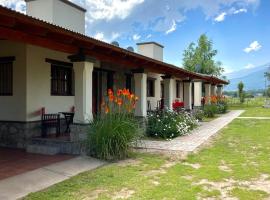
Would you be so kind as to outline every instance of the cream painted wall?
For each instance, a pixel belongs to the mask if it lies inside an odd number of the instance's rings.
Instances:
[[[74,96],[51,96],[50,86],[51,86],[50,80],[51,70],[51,64],[44,61],[47,58],[58,60],[61,61],[70,62],[67,58],[68,54],[63,53],[39,47],[31,45],[27,45],[26,50],[27,78],[27,90],[26,101],[27,115],[26,117],[27,121],[31,121],[40,120],[40,115],[38,115],[38,111],[43,107],[45,107],[47,113],[55,113],[63,111],[69,111],[74,105]]]
[[[13,96],[0,96],[0,121],[25,121],[26,117],[26,53],[26,45],[22,43],[15,43],[15,42],[0,40],[0,57],[11,56],[17,57],[13,64]]]
[[[153,43],[149,43],[151,44],[138,44],[137,48],[138,48],[137,50],[139,54],[155,59],[161,61],[163,61],[163,48]]]
[[[36,18],[44,20],[51,23],[53,22],[53,12],[52,14],[53,8],[53,1],[55,0],[49,0],[43,1],[45,0],[41,0],[37,1],[31,1],[26,3],[26,9],[27,15],[29,15]]]
[[[61,1],[57,0],[34,0],[36,1],[31,1],[27,2],[27,7],[26,5],[28,15],[41,19],[54,24],[58,25],[62,27],[67,28],[80,33],[85,34],[85,14],[84,12],[73,7]]]

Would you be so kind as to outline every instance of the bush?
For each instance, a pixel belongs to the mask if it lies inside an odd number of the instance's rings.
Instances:
[[[148,116],[147,131],[147,135],[151,137],[156,137],[165,139],[169,139],[174,138],[181,135],[185,135],[186,134],[197,126],[197,120],[190,114],[186,112],[178,112],[167,110],[164,110],[160,111],[156,111],[151,114]]]
[[[219,114],[223,114],[227,113],[228,107],[227,103],[221,103],[217,104],[217,113]]]
[[[117,95],[114,95],[110,89],[108,92],[108,97],[105,102],[102,103],[102,107],[104,111],[102,115],[93,120],[89,128],[87,140],[87,147],[88,153],[92,156],[102,159],[107,160],[114,160],[123,159],[128,157],[131,145],[136,144],[142,134],[138,123],[133,114],[134,109],[137,98],[127,90],[118,90]]]
[[[126,115],[110,114],[103,117],[94,120],[90,127],[88,135],[88,151],[90,155],[101,159],[108,160],[116,160],[123,159],[128,157],[131,145],[136,143],[141,136],[139,127],[138,123],[134,117]]]
[[[204,108],[204,113],[205,117],[207,117],[211,118],[215,117],[215,115],[217,112],[217,105],[213,104],[209,104],[211,105],[205,105]]]
[[[204,111],[200,109],[194,109],[192,112],[192,114],[197,120],[202,121],[205,116]]]

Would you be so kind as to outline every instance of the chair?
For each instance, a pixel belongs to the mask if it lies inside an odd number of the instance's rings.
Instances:
[[[60,136],[60,114],[42,114],[41,124],[42,128],[42,137],[47,137],[47,130],[50,128],[55,128],[56,130],[56,135],[57,137]]]

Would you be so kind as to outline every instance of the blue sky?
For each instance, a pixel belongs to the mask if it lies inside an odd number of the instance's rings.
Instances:
[[[250,68],[270,62],[270,0],[71,0],[81,5],[87,9],[87,35],[109,42],[117,40],[123,48],[132,46],[136,49],[136,42],[154,41],[158,42],[165,46],[164,53],[164,57],[165,61],[181,67],[183,50],[187,47],[190,42],[196,41],[201,34],[206,33],[213,40],[214,46],[219,52],[217,58],[223,65],[227,72],[238,70],[245,68]],[[23,0],[0,0],[0,4],[7,6],[25,13],[25,4]]]

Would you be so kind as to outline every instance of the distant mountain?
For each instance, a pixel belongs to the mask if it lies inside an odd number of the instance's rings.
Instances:
[[[240,81],[242,81],[243,82],[245,86],[245,90],[253,90],[264,89],[265,87],[265,82],[264,73],[269,70],[270,66],[270,63],[264,65],[256,67],[245,69],[244,69],[237,71],[231,73],[225,74],[228,79],[229,81],[230,79],[230,84],[227,86],[225,88],[226,91],[233,91],[237,90],[237,86]]]

